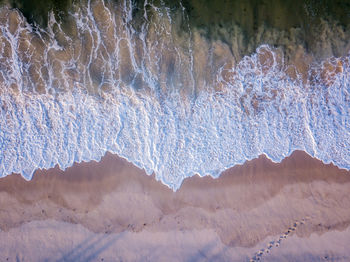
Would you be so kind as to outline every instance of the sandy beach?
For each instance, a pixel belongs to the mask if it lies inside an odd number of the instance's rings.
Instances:
[[[350,172],[339,169],[332,165],[326,165],[302,152],[295,152],[281,163],[273,163],[264,156],[227,170],[218,179],[194,177],[185,180],[181,188],[175,193],[128,162],[114,155],[108,154],[98,163],[94,162],[77,164],[63,172],[57,168],[37,172],[31,181],[26,181],[17,174],[0,179],[0,261],[259,261],[346,261],[350,260],[350,203]]]

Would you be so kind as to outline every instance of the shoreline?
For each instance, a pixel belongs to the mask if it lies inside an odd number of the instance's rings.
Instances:
[[[106,151],[105,155],[101,156],[100,159],[93,159],[89,161],[73,162],[73,165],[63,169],[57,163],[55,166],[48,169],[42,168],[37,168],[32,175],[31,179],[27,179],[26,177],[19,173],[12,173],[0,178],[1,179],[13,175],[21,176],[25,181],[30,182],[39,171],[39,175],[40,174],[48,172],[48,173],[55,172],[64,173],[68,169],[75,168],[81,166],[90,165],[90,163],[97,163],[101,162],[105,158],[109,158],[109,156],[113,156],[122,160],[126,162],[136,168],[140,170],[146,175],[151,177],[174,192],[178,191],[186,180],[195,177],[203,178],[205,177],[209,177],[213,179],[218,179],[224,173],[229,171],[229,170],[238,166],[244,166],[247,162],[255,161],[261,158],[265,158],[274,164],[280,164],[288,158],[295,154],[304,154],[311,158],[320,162],[324,165],[331,165],[339,169],[350,173],[350,169],[336,165],[331,159],[329,162],[325,162],[321,159],[316,158],[307,152],[299,149],[295,149],[288,153],[281,161],[270,158],[268,154],[264,153],[260,154],[258,157],[247,159],[243,162],[234,164],[226,168],[217,176],[213,176],[210,174],[201,175],[197,173],[191,176],[185,178],[182,183],[178,189],[174,190],[168,185],[157,179],[153,170],[152,174],[148,174],[146,170],[124,157],[109,151]]]

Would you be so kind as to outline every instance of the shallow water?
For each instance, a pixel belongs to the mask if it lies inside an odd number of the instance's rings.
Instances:
[[[252,38],[245,40],[246,34],[239,25],[224,28],[223,32],[231,37],[231,43],[211,33],[210,37],[190,19],[186,5],[179,4],[181,8],[169,7],[163,2],[141,2],[136,5],[127,0],[115,2],[97,0],[72,6],[64,22],[58,22],[53,12],[49,14],[47,27],[31,26],[19,11],[4,6],[0,10],[0,152],[0,177],[19,172],[25,179],[31,179],[36,169],[54,167],[57,163],[63,170],[76,162],[98,160],[108,151],[124,157],[150,174],[154,172],[157,178],[174,190],[178,189],[185,178],[195,174],[217,176],[228,167],[265,154],[274,161],[280,161],[295,150],[302,150],[327,163],[331,162],[342,168],[350,169],[350,82],[349,28],[339,22],[322,20],[315,48],[309,51],[301,28],[289,29],[258,24]]]

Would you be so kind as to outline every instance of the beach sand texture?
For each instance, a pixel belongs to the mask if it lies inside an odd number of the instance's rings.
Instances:
[[[11,175],[0,180],[0,261],[259,261],[350,261],[350,186],[350,172],[331,165],[326,165],[303,152],[297,151],[280,163],[273,163],[264,156],[227,170],[218,179],[194,177],[186,179],[178,191],[174,192],[126,161],[112,154],[107,154],[99,163],[93,162],[77,164],[63,172],[57,168],[37,172],[31,181],[26,181],[18,175]]]

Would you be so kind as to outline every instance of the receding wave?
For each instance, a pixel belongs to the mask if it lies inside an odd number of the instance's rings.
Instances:
[[[4,7],[0,9],[0,150],[0,177],[19,172],[26,179],[30,179],[37,168],[53,168],[57,163],[63,170],[76,162],[98,160],[108,151],[124,157],[150,174],[155,173],[156,178],[174,190],[178,189],[185,178],[197,174],[218,177],[223,170],[264,154],[274,161],[280,161],[295,150],[303,150],[326,163],[333,163],[341,168],[350,169],[350,55],[328,58],[316,63],[301,48],[294,53],[299,59],[286,61],[285,52],[267,45],[260,45],[255,52],[238,60],[234,53],[234,47],[219,40],[208,40],[197,31],[189,27],[180,32],[177,24],[186,25],[186,13],[179,11],[171,13],[169,8],[156,6],[145,1],[145,10],[136,26],[134,21],[131,1],[121,1],[117,3],[90,1],[83,7],[76,7],[71,13],[69,27],[57,22],[52,13],[49,18],[49,26],[45,29],[29,25],[19,11]]]

